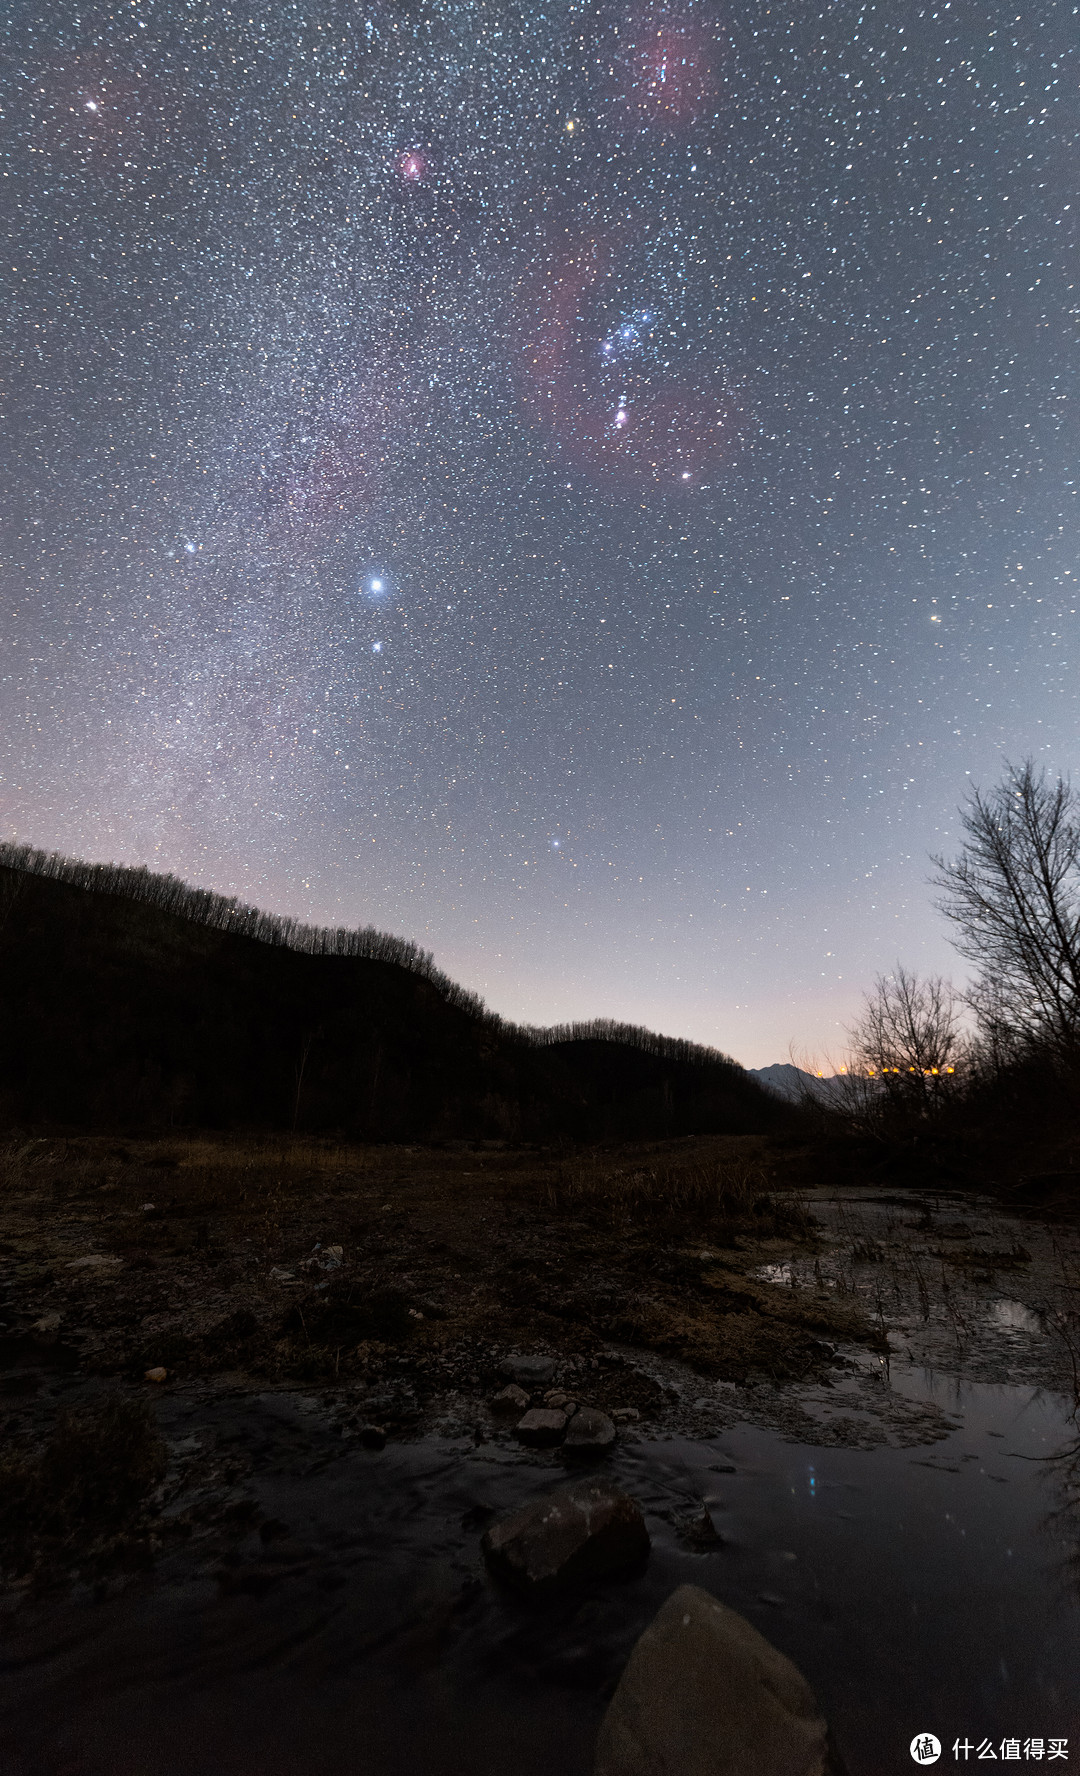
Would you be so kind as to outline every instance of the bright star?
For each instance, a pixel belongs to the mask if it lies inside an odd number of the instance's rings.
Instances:
[[[371,585],[371,591],[376,592],[382,592],[384,583],[381,579],[377,578],[372,580]]]
[[[96,102],[92,100],[87,100],[84,107],[89,111],[96,112],[99,108]]]
[[[372,653],[379,654],[382,650],[382,645],[381,641],[377,641],[372,644]]]

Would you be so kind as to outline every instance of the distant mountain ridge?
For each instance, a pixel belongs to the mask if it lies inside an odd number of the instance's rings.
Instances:
[[[843,1074],[824,1076],[815,1075],[790,1063],[775,1063],[766,1067],[746,1070],[750,1076],[758,1080],[767,1089],[790,1103],[805,1102],[807,1096],[823,1103],[835,1103],[840,1100],[847,1076]]]
[[[493,1138],[524,1141],[637,1139],[708,1133],[763,1133],[789,1125],[794,1111],[729,1057],[697,1044],[604,1020],[540,1030],[512,1025],[443,974],[416,944],[375,931],[307,927],[148,871],[88,864],[8,845],[0,858],[0,1125],[130,1129],[194,1126],[332,1133],[381,1141]]]

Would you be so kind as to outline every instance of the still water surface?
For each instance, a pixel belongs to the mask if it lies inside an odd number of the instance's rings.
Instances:
[[[644,1574],[537,1611],[495,1591],[484,1577],[478,1546],[485,1523],[565,1481],[560,1459],[442,1438],[342,1454],[317,1473],[300,1471],[330,1439],[311,1403],[281,1393],[198,1405],[178,1398],[163,1404],[173,1438],[223,1436],[250,1453],[260,1508],[289,1527],[277,1542],[247,1537],[235,1566],[210,1570],[194,1542],[117,1598],[36,1605],[9,1619],[0,1690],[0,1767],[6,1776],[542,1776],[588,1776],[597,1722],[635,1638],[675,1585],[694,1581],[745,1614],[802,1668],[823,1703],[852,1776],[885,1776],[914,1769],[907,1747],[915,1732],[933,1731],[948,1747],[940,1767],[954,1767],[952,1741],[1008,1738],[1068,1738],[1071,1763],[1080,1763],[1080,1598],[1069,1568],[1070,1526],[1053,1515],[1062,1498],[1059,1453],[1075,1435],[1063,1399],[1026,1387],[971,1384],[894,1368],[895,1389],[936,1403],[957,1419],[949,1437],[921,1448],[858,1450],[792,1444],[773,1432],[739,1424],[716,1439],[625,1443],[609,1466],[613,1477],[644,1506],[654,1542]],[[684,1536],[705,1501],[723,1540],[703,1551]]]

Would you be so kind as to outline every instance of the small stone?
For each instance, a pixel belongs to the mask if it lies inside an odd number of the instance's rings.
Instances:
[[[74,1270],[92,1271],[96,1270],[101,1271],[115,1270],[123,1266],[122,1258],[108,1255],[94,1254],[67,1262],[66,1268]]]
[[[703,1502],[700,1513],[696,1516],[677,1520],[680,1533],[683,1539],[691,1545],[700,1548],[718,1547],[722,1545],[723,1539],[715,1524],[707,1504]]]
[[[380,1426],[372,1425],[365,1425],[360,1432],[360,1440],[363,1447],[372,1450],[381,1450],[385,1448],[387,1440],[386,1430]]]
[[[633,1422],[640,1420],[640,1412],[636,1409],[631,1407],[613,1408],[610,1415],[613,1420],[627,1422]]]
[[[581,1456],[605,1453],[612,1448],[616,1440],[616,1428],[610,1417],[597,1409],[589,1407],[580,1407],[568,1424],[564,1445],[567,1451]]]
[[[490,1402],[490,1410],[499,1415],[515,1415],[529,1410],[529,1393],[515,1384],[509,1384],[494,1396]]]
[[[163,1383],[167,1380],[168,1372],[166,1368],[161,1366],[156,1366],[147,1369],[144,1374],[145,1381],[158,1384]]]
[[[650,1541],[638,1503],[606,1482],[591,1479],[554,1493],[527,1506],[492,1527],[483,1535],[482,1546],[486,1560],[495,1573],[530,1594],[540,1594],[636,1567],[648,1556]]]
[[[324,1245],[318,1241],[309,1256],[300,1262],[298,1268],[310,1274],[330,1271],[340,1267],[343,1260],[343,1249],[341,1245]]]
[[[150,1218],[154,1217],[159,1213],[156,1205],[152,1203],[144,1203],[142,1206],[142,1213],[145,1217]]]
[[[43,1316],[34,1323],[31,1329],[40,1338],[53,1341],[61,1328],[61,1315],[57,1312],[52,1312]]]
[[[698,1587],[686,1585],[675,1591],[637,1642],[602,1723],[597,1744],[595,1776],[654,1776],[657,1771],[676,1771],[685,1776],[824,1776],[828,1768],[827,1726],[812,1692],[799,1670],[742,1617]]]
[[[499,1374],[508,1380],[528,1385],[539,1385],[552,1379],[555,1369],[554,1359],[538,1355],[525,1355],[511,1354],[499,1364]]]
[[[561,1411],[546,1409],[533,1409],[525,1413],[517,1425],[515,1433],[521,1442],[531,1447],[551,1447],[562,1441],[567,1425],[566,1415]]]

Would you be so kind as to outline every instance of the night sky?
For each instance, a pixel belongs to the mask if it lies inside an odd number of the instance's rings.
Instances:
[[[928,851],[955,846],[963,792],[1029,752],[1056,771],[1077,767],[1080,8],[1069,3],[835,5],[382,3],[248,8],[164,0],[99,7],[15,2],[3,31],[0,835],[87,858],[150,864],[283,913],[402,932],[501,1012],[532,1022],[609,1015],[718,1045],[752,1066],[839,1045],[865,986],[896,961],[961,974],[927,887]]]

